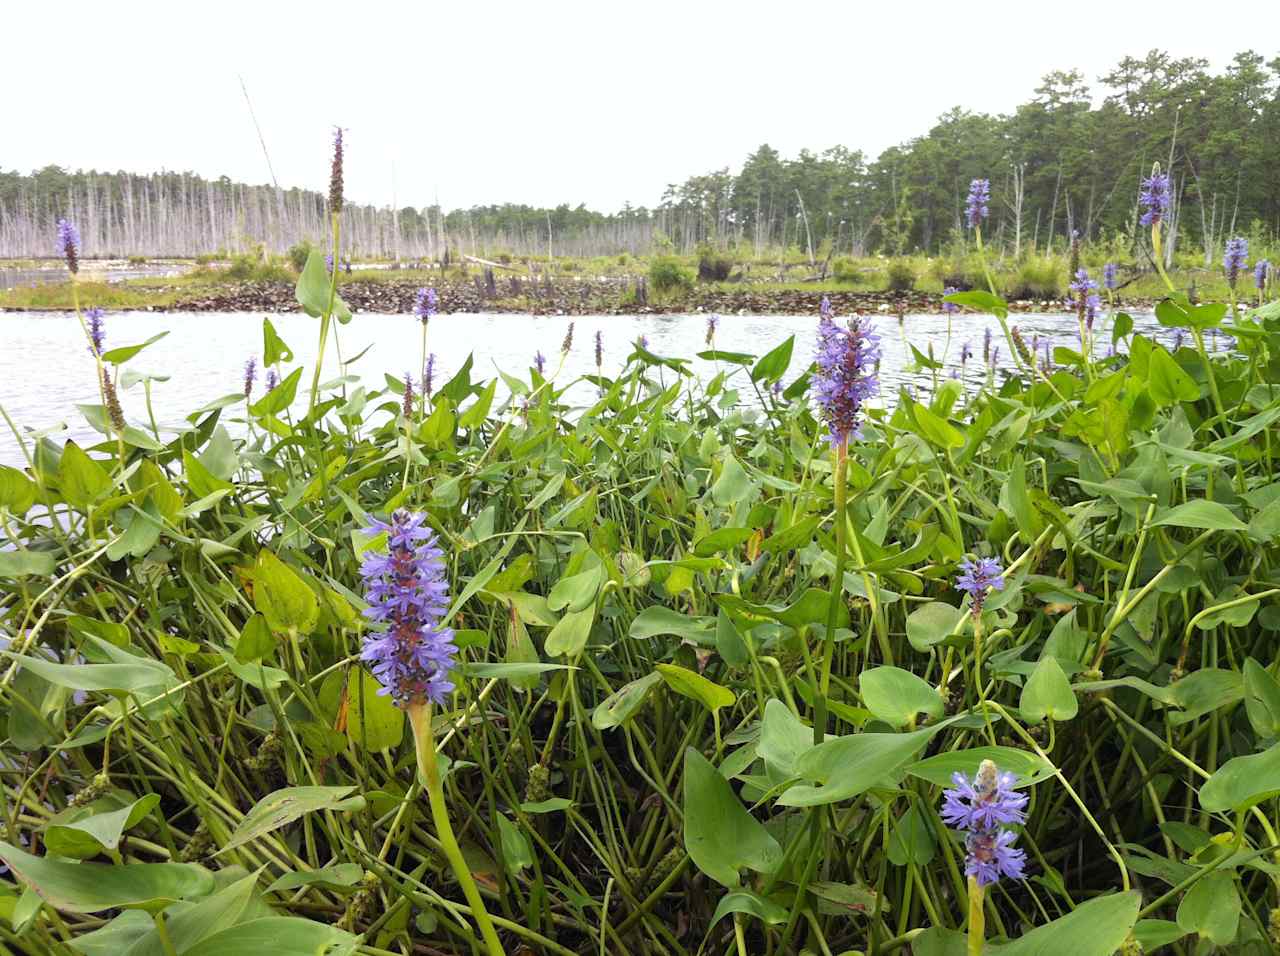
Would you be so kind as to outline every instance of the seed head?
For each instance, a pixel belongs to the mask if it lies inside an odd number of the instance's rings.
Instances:
[[[342,211],[343,203],[343,159],[344,155],[343,142],[343,130],[339,127],[335,127],[333,135],[333,152],[329,198],[330,212],[335,215]],[[332,271],[332,265],[330,261],[330,271]]]
[[[567,331],[562,343],[561,350],[563,355],[568,355],[572,348],[575,322],[570,321]]]

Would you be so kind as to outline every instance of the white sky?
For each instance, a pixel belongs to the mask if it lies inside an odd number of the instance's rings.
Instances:
[[[251,2],[6,0],[0,20],[5,49],[0,59],[0,168],[27,171],[46,164],[144,172],[165,168],[258,183],[270,178],[237,78],[244,75],[280,185],[327,189],[330,125],[348,129],[347,195],[352,201],[422,206],[438,198],[446,208],[493,202],[584,203],[602,210],[657,203],[665,184],[725,166],[737,169],[749,151],[766,141],[786,155],[841,144],[875,155],[885,147],[926,131],[938,115],[957,105],[976,111],[1004,113],[1028,98],[1044,72],[1079,67],[1092,83],[1125,55],[1143,56],[1151,47],[1208,58],[1216,70],[1250,45],[1269,59],[1277,54],[1280,3],[1258,0],[1213,10],[1200,4],[1081,0],[1067,4],[779,0],[650,0],[640,3],[474,0],[458,2]]]

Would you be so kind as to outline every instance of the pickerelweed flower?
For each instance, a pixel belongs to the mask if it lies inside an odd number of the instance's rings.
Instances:
[[[335,127],[333,135],[333,156],[331,168],[331,177],[329,197],[330,211],[333,215],[342,212],[343,200],[343,157],[344,153],[343,140],[343,130],[339,127]]]
[[[966,217],[968,225],[972,228],[976,228],[980,226],[983,219],[987,218],[989,214],[988,204],[990,199],[990,183],[988,179],[974,179],[971,183],[969,192],[966,202]]]
[[[415,395],[413,381],[410,373],[407,370],[404,377],[404,384],[402,400],[402,410],[406,419],[411,418],[412,414]]]
[[[1025,808],[1028,802],[1028,796],[1015,790],[1016,776],[1010,772],[1000,773],[991,761],[983,761],[976,776],[971,780],[958,770],[952,777],[954,787],[944,791],[940,815],[948,825],[958,829],[975,830],[989,830],[1004,825],[1015,825],[1025,823]]]
[[[325,264],[327,273],[332,274],[334,270],[334,258],[331,252],[325,255]]]
[[[80,235],[75,225],[63,217],[57,221],[57,233],[58,247],[64,258],[71,273],[77,273],[79,268],[79,258],[81,246]]]
[[[575,323],[571,321],[568,326],[566,334],[562,343],[561,350],[563,355],[568,355],[572,348]]]
[[[98,307],[91,307],[85,311],[86,322],[90,341],[89,351],[96,356],[101,356],[105,339],[104,317],[105,313],[103,309]]]
[[[1002,877],[1023,879],[1026,861],[1025,851],[1013,846],[1018,833],[1005,827],[1025,823],[1025,808],[1029,797],[1012,789],[1016,779],[1012,773],[1001,774],[993,761],[983,760],[972,782],[959,772],[952,775],[955,787],[944,791],[941,816],[951,827],[966,831],[966,875],[974,877],[980,888],[996,882]]]
[[[1173,348],[1175,352],[1183,346],[1185,338],[1185,330],[1181,328],[1177,328],[1174,333]]]
[[[1052,368],[1052,340],[1046,337],[1042,344],[1043,356],[1043,364],[1045,369],[1048,370]]]
[[[637,340],[636,343],[640,349],[648,350],[648,341],[646,335],[640,335]]]
[[[540,376],[545,376],[545,367],[546,359],[542,352],[538,350],[535,355],[534,360],[534,364],[537,371]]]
[[[970,594],[972,611],[975,617],[980,615],[989,590],[1003,590],[1005,584],[1003,568],[997,558],[980,558],[976,561],[966,557],[959,564],[960,574],[956,577],[955,587]]]
[[[1171,208],[1170,177],[1156,169],[1151,176],[1143,180],[1139,201],[1146,208],[1139,222],[1144,226],[1159,226]]]
[[[945,313],[950,314],[954,314],[960,311],[960,307],[953,303],[945,301],[945,297],[956,293],[959,290],[950,286],[946,286],[943,291],[944,300],[942,303],[942,307]]]
[[[1260,291],[1265,289],[1268,274],[1270,267],[1268,260],[1262,259],[1256,263],[1254,271],[1254,280],[1255,288]]]
[[[246,400],[250,397],[254,383],[257,377],[257,363],[256,356],[250,356],[246,362],[244,368],[243,391]]]
[[[983,350],[984,362],[990,363],[992,360],[992,333],[989,327],[984,330]]]
[[[414,307],[414,314],[425,324],[438,313],[438,296],[434,287],[422,287],[417,291]]]
[[[719,320],[719,315],[712,314],[707,317],[705,344],[709,347],[713,347],[715,334],[718,328]]]
[[[422,392],[425,398],[430,398],[433,392],[433,384],[434,366],[436,361],[436,357],[434,353],[429,353],[422,375]]]
[[[594,345],[595,363],[598,368],[602,367],[603,361],[603,349],[602,330],[597,330],[594,337]]]
[[[456,664],[457,647],[453,644],[454,631],[439,624],[448,606],[448,585],[443,553],[432,530],[425,526],[425,514],[396,510],[389,523],[374,519],[364,533],[370,535],[387,534],[387,553],[366,552],[360,571],[365,587],[365,597],[370,606],[364,613],[374,628],[365,640],[360,659],[372,664],[372,673],[382,686],[379,694],[389,694],[398,706],[405,707],[431,702],[441,705],[455,686],[449,677]]]
[[[1091,330],[1101,304],[1097,290],[1098,282],[1090,278],[1086,269],[1081,268],[1075,273],[1074,280],[1068,287],[1076,295],[1076,308],[1080,319],[1086,323],[1087,328]]]
[[[816,370],[814,378],[815,396],[828,430],[828,439],[833,446],[840,447],[860,435],[860,416],[863,403],[878,391],[878,379],[874,370],[880,357],[879,338],[873,331],[868,320],[854,318],[843,329],[830,319],[824,317],[819,320]]]
[[[999,364],[1000,352],[1000,346],[996,345],[991,349],[989,365],[990,364],[994,366]]]
[[[1223,263],[1229,283],[1234,287],[1241,271],[1246,268],[1248,253],[1248,240],[1242,237],[1235,237],[1228,240],[1226,244]]]
[[[961,363],[963,367],[967,362],[973,355],[972,347],[970,342],[966,340],[962,343],[961,350]]]
[[[1103,268],[1103,286],[1108,290],[1116,290],[1118,282],[1118,266],[1112,262],[1107,262]]]
[[[279,384],[279,376],[275,369],[273,368],[267,370],[265,380],[265,388],[268,393],[274,390]]]
[[[820,304],[819,314],[821,318],[829,319],[834,319],[834,312],[829,297],[823,294]]]

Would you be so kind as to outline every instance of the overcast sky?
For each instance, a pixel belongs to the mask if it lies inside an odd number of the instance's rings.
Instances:
[[[604,210],[657,202],[666,184],[721,167],[738,168],[749,151],[766,141],[786,155],[841,144],[874,154],[926,130],[938,115],[957,105],[976,111],[1003,112],[1028,99],[1044,72],[1080,67],[1092,83],[1125,55],[1141,56],[1151,48],[1208,58],[1217,69],[1250,43],[1268,58],[1276,55],[1280,3],[1257,1],[1227,17],[1190,3],[1075,2],[1067,5],[843,0],[831,3],[686,0],[624,4],[563,2],[282,2],[17,2],[4,3],[0,168],[26,171],[49,163],[102,170],[188,170],[257,183],[271,179],[237,78],[243,75],[280,185],[326,189],[330,126],[348,129],[347,196],[354,201],[421,206],[438,199],[447,208],[493,202],[582,203]]]

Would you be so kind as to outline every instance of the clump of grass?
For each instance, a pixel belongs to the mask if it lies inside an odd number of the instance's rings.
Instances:
[[[1060,258],[1045,256],[1032,256],[1017,266],[1016,271],[1006,279],[1006,288],[1009,298],[1016,300],[1025,299],[1048,300],[1061,298],[1065,289],[1065,268]]]
[[[917,278],[916,269],[908,259],[901,258],[891,260],[886,270],[887,287],[890,292],[900,293],[910,291],[914,289]]]
[[[692,290],[695,276],[679,257],[668,254],[654,257],[649,266],[648,277],[650,286],[656,294],[665,296]]]

